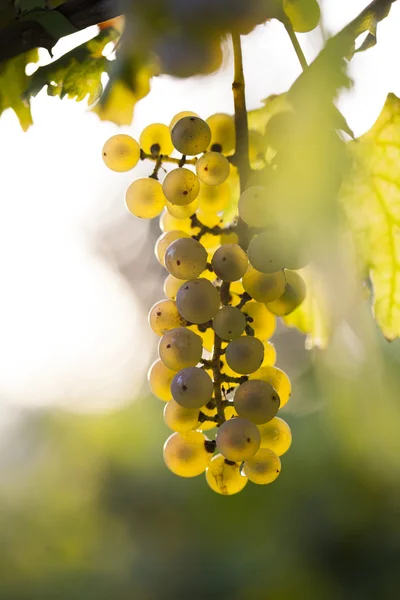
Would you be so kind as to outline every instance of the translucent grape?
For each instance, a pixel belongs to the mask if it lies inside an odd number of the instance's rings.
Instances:
[[[200,408],[208,403],[211,398],[213,390],[213,382],[209,375],[203,369],[194,367],[187,367],[178,372],[175,376],[172,382],[171,387],[172,396],[177,403],[186,408]]]
[[[182,477],[194,477],[204,472],[210,463],[212,455],[206,448],[207,437],[202,433],[197,431],[191,431],[187,433],[174,433],[167,439],[164,445],[163,455],[166,466],[175,474]]]
[[[291,21],[294,31],[301,33],[303,33],[311,31],[317,27],[320,19],[320,8],[316,0],[283,0],[283,7],[284,11]]]
[[[165,266],[165,254],[168,247],[172,242],[180,238],[187,238],[191,237],[185,232],[180,230],[173,230],[163,233],[157,240],[155,246],[155,254],[158,260],[162,266]]]
[[[186,321],[182,318],[177,309],[176,304],[173,300],[164,299],[154,304],[152,308],[150,309],[148,317],[149,324],[154,333],[155,333],[161,337],[168,330],[186,325]]]
[[[172,141],[175,148],[184,155],[197,155],[205,151],[209,145],[211,140],[211,130],[207,123],[199,117],[191,116],[187,116],[179,120],[172,129],[171,134]]]
[[[207,185],[214,186],[220,185],[225,182],[229,176],[230,170],[230,164],[225,156],[218,152],[207,152],[199,158],[196,164],[196,172],[198,177],[201,182]]]
[[[262,342],[257,338],[250,336],[242,336],[230,342],[226,348],[226,354],[225,354],[227,363],[232,370],[240,374],[250,374],[257,370],[261,366],[264,356],[264,347]]]
[[[286,284],[283,294],[276,300],[268,304],[267,307],[270,312],[278,316],[285,316],[291,313],[302,304],[306,296],[306,286],[304,281],[300,275],[294,271],[285,270]]]
[[[196,117],[200,116],[196,113],[191,111],[182,111],[178,113],[172,118],[172,119],[169,125],[169,128],[171,132],[173,128],[176,123],[180,120],[185,117],[189,117],[193,116]]]
[[[254,378],[269,382],[278,393],[280,400],[280,408],[286,405],[291,394],[291,383],[287,374],[282,370],[274,366],[262,366],[258,371],[251,374],[249,379],[254,379]]]
[[[148,154],[152,154],[154,156],[159,156],[160,154],[167,155],[171,154],[174,150],[169,129],[165,124],[155,123],[146,127],[142,132],[140,136],[140,146],[143,151]]]
[[[166,402],[170,401],[172,397],[171,389],[170,389],[172,380],[176,373],[165,366],[162,361],[158,359],[153,363],[149,369],[147,377],[149,386],[151,391],[157,398]]]
[[[253,169],[259,169],[265,166],[266,143],[263,135],[259,132],[255,130],[249,130],[249,160],[250,164]]]
[[[170,215],[178,219],[184,219],[193,215],[196,211],[198,207],[198,199],[195,199],[194,201],[186,205],[179,205],[173,204],[166,199],[166,208]]]
[[[248,260],[245,252],[238,244],[224,244],[216,251],[212,259],[211,264],[213,270],[220,279],[231,282],[238,280],[244,276],[248,268]]]
[[[164,232],[174,230],[178,230],[183,231],[189,235],[192,235],[199,230],[192,228],[191,220],[189,218],[179,219],[172,216],[168,211],[165,208],[160,217],[159,223],[161,231]]]
[[[178,291],[176,301],[177,306],[181,316],[189,322],[197,324],[204,323],[212,319],[216,314],[220,306],[220,296],[218,290],[213,286],[211,282],[203,278],[188,280]]]
[[[197,428],[199,411],[196,409],[186,408],[179,405],[173,398],[165,405],[164,412],[164,421],[169,428],[176,432],[182,433],[186,433],[196,428]]]
[[[232,495],[241,491],[246,485],[248,481],[248,477],[241,475],[239,463],[227,461],[221,453],[213,457],[206,471],[206,480],[208,484],[213,491],[223,495]]]
[[[177,278],[185,280],[197,278],[205,269],[207,264],[207,252],[200,242],[191,238],[180,238],[171,243],[168,247],[165,254],[165,265],[170,274]]]
[[[240,462],[250,458],[259,450],[261,439],[261,435],[256,425],[247,419],[237,417],[224,422],[219,428],[216,437],[216,443],[219,451],[226,459],[236,462]]]
[[[243,312],[253,320],[247,322],[254,331],[254,335],[261,340],[267,340],[274,334],[276,327],[276,318],[266,307],[264,303],[253,301],[247,303],[243,308]]]
[[[166,367],[174,371],[179,371],[184,368],[194,366],[199,363],[202,355],[202,341],[200,337],[193,332],[183,327],[179,327],[174,329],[167,331],[161,339],[159,343],[159,354],[160,358]]]
[[[166,200],[160,182],[151,178],[140,178],[131,183],[127,189],[125,199],[126,206],[129,212],[138,218],[151,219],[159,215],[162,211],[165,205]]]
[[[219,185],[207,185],[203,183],[200,183],[200,191],[198,197],[198,205],[200,210],[205,213],[211,213],[215,214],[224,210],[228,204],[230,199],[230,188],[227,182],[224,182]]]
[[[233,403],[229,403],[229,405],[224,408],[225,419],[228,420],[234,417],[238,417],[238,414],[235,408],[234,407]]]
[[[176,300],[176,296],[177,292],[181,286],[185,281],[180,279],[178,279],[173,276],[169,274],[164,282],[163,290],[166,297],[172,300]]]
[[[289,425],[282,419],[278,417],[274,417],[272,420],[259,426],[261,437],[261,441],[260,448],[268,448],[274,451],[277,456],[281,456],[289,450],[292,440],[292,434]]]
[[[163,184],[163,191],[165,196],[170,203],[180,206],[187,205],[193,202],[198,195],[200,187],[199,180],[195,173],[183,167],[179,167],[170,171],[165,178]]]
[[[278,227],[274,227],[254,236],[250,242],[248,249],[248,254],[249,260],[253,267],[259,271],[265,273],[273,273],[285,268],[291,268],[293,264],[297,269],[307,265],[307,260],[302,254],[299,248],[293,232],[288,228]]]
[[[236,390],[234,398],[234,406],[239,416],[246,418],[257,424],[265,423],[274,418],[279,408],[280,400],[278,395],[270,383],[261,380],[254,379],[241,384]]]
[[[102,150],[102,157],[105,164],[109,169],[118,172],[125,172],[130,170],[136,166],[140,158],[140,147],[136,140],[126,134],[117,134],[108,139],[105,143]]]
[[[266,188],[261,186],[251,186],[240,195],[238,206],[239,216],[242,218],[244,222],[253,227],[265,227],[271,224],[275,219],[272,212]]]
[[[271,483],[279,476],[281,468],[281,462],[278,456],[271,450],[267,448],[261,448],[254,456],[244,462],[243,469],[244,474],[248,477],[248,479],[254,483],[263,485]]]
[[[280,271],[268,274],[259,272],[250,264],[249,267],[242,279],[243,286],[247,293],[255,300],[259,302],[266,303],[272,302],[281,296],[284,292],[286,281],[284,271]]]
[[[236,137],[234,119],[232,115],[221,113],[217,113],[207,118],[206,121],[210,128],[211,132],[211,141],[209,146],[209,150],[213,150],[227,154],[233,151],[235,147]]]
[[[264,347],[264,358],[262,364],[260,368],[264,366],[272,366],[274,365],[276,361],[277,355],[275,347],[272,343],[268,341],[263,341]]]
[[[215,332],[222,340],[229,341],[233,340],[241,336],[245,330],[246,322],[244,315],[239,309],[231,306],[224,306],[218,311],[213,320],[213,329]]]

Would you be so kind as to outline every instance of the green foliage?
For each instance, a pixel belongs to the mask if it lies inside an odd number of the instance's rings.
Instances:
[[[16,114],[23,130],[26,131],[32,123],[32,119],[29,104],[22,100],[22,95],[28,83],[28,77],[25,72],[26,65],[32,62],[36,62],[38,58],[37,49],[20,55],[19,56],[4,63],[0,64],[0,116],[7,108],[11,108]]]

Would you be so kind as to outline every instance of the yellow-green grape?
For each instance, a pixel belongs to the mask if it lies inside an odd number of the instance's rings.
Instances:
[[[176,296],[177,292],[181,286],[185,281],[180,279],[178,279],[173,276],[169,274],[164,282],[163,290],[166,297],[172,300],[176,300]]]
[[[225,419],[228,420],[235,417],[238,417],[238,414],[232,402],[229,405],[224,408]]]
[[[196,113],[192,111],[182,111],[178,113],[172,118],[172,119],[169,125],[169,128],[171,132],[173,128],[176,123],[180,120],[185,117],[190,117],[192,116],[196,117],[200,116]]]
[[[197,216],[201,223],[206,226],[212,228],[220,226],[221,222],[221,219],[219,215],[214,213],[204,213],[198,209]],[[206,233],[202,235],[201,240],[202,245],[210,252],[215,250],[219,245],[219,235],[215,235],[214,233]],[[212,278],[215,279],[215,276]]]
[[[264,356],[264,347],[262,342],[257,338],[250,336],[242,336],[230,342],[226,348],[226,361],[230,368],[237,373],[242,374],[250,374],[257,370],[261,366]]]
[[[218,291],[211,282],[203,278],[188,280],[178,291],[176,301],[177,307],[182,317],[191,323],[198,324],[204,323],[214,318],[220,306],[220,296]]]
[[[187,205],[193,202],[198,195],[200,187],[199,180],[195,173],[183,167],[179,167],[169,172],[165,178],[163,184],[163,191],[165,196],[170,203],[180,206]]]
[[[166,402],[170,401],[172,397],[171,389],[171,383],[176,373],[166,367],[162,361],[158,358],[150,367],[147,375],[149,387],[153,395],[154,395],[159,399]]]
[[[193,325],[188,328],[195,332],[198,336],[200,336],[202,340],[203,346],[207,351],[211,353],[214,345],[214,332],[212,328],[211,327],[207,327],[204,331],[200,331],[197,325]]]
[[[178,219],[170,214],[165,208],[160,217],[160,222],[159,220],[160,229],[164,232],[174,230],[180,230],[186,232],[189,236],[197,233],[198,229],[193,229],[190,218]]]
[[[205,152],[199,159],[196,164],[196,172],[199,179],[204,184],[212,186],[218,186],[225,182],[229,176],[230,170],[230,164],[225,156],[218,152]]]
[[[176,432],[185,433],[197,428],[199,411],[196,409],[186,408],[181,406],[172,398],[165,406],[163,415],[164,417],[164,421],[169,428]]]
[[[242,279],[242,283],[244,288],[249,295],[258,302],[267,303],[274,301],[282,295],[284,291],[286,282],[284,271],[279,271],[275,273],[262,273],[258,271],[251,265],[250,265]]]
[[[283,7],[284,11],[289,18],[295,32],[303,33],[311,31],[317,27],[320,19],[320,8],[318,2],[315,0],[283,0]]]
[[[173,204],[166,199],[166,207],[171,216],[175,217],[177,219],[184,219],[193,215],[196,211],[198,207],[198,201],[196,198],[194,201],[188,204],[180,206],[180,205]]]
[[[108,168],[117,172],[127,172],[136,166],[140,158],[140,148],[138,142],[130,136],[126,134],[117,134],[108,139],[105,143],[102,150],[102,155],[103,161]]]
[[[189,238],[190,236],[186,232],[179,230],[174,230],[163,233],[157,240],[155,246],[155,254],[159,263],[163,266],[165,266],[165,254],[168,247],[172,242],[178,239],[183,238]]]
[[[222,340],[229,341],[233,340],[241,336],[245,330],[246,322],[244,315],[239,309],[231,306],[224,306],[218,311],[213,320],[212,326],[215,332]]]
[[[282,370],[274,366],[262,366],[258,371],[251,374],[249,379],[260,379],[269,382],[278,393],[280,400],[280,409],[287,404],[291,393],[291,383],[287,374]]]
[[[306,266],[307,260],[305,256],[300,250],[293,231],[288,228],[278,227],[274,227],[254,236],[250,242],[248,249],[248,254],[249,260],[253,267],[259,271],[265,273],[273,273],[285,268],[293,268],[297,269]]]
[[[266,188],[262,186],[251,186],[240,195],[238,206],[239,215],[244,222],[253,227],[265,227],[273,222],[273,216],[271,213],[271,208]]]
[[[193,477],[199,475],[205,471],[210,462],[212,455],[207,449],[207,438],[203,433],[196,431],[191,431],[187,433],[174,433],[165,441],[163,452],[164,460],[167,467],[176,475],[183,477]]]
[[[203,369],[194,367],[187,367],[177,373],[171,383],[171,390],[173,398],[177,403],[186,408],[200,408],[208,403],[211,398],[213,390],[213,382],[209,375]]]
[[[146,127],[142,132],[139,140],[141,149],[146,153],[155,156],[164,155],[168,155],[172,153],[174,148],[172,143],[170,131],[167,125],[159,123],[155,123]]]
[[[261,435],[256,425],[247,419],[238,417],[224,422],[219,428],[216,437],[216,444],[219,451],[224,457],[231,461],[240,462],[250,458],[259,450],[261,439]]]
[[[207,431],[216,428],[217,424],[215,421],[207,420],[204,421],[199,423],[197,427],[197,429],[201,430],[202,431]],[[217,410],[215,406],[211,408],[208,408],[208,406],[204,406],[202,407],[201,408],[201,412],[210,417],[215,417],[217,414]]]
[[[239,236],[233,231],[229,232],[222,233],[219,237],[220,241],[220,245],[229,244],[238,244],[239,240]]]
[[[185,326],[186,322],[179,313],[175,301],[168,299],[164,299],[154,304],[152,308],[150,309],[148,317],[149,324],[154,333],[161,337],[165,332],[177,327]]]
[[[164,365],[169,369],[177,372],[184,368],[194,366],[199,363],[202,355],[202,341],[200,337],[193,332],[183,327],[180,327],[167,331],[160,340],[159,345],[159,356]]]
[[[281,469],[281,462],[278,456],[271,450],[267,448],[260,448],[260,450],[252,457],[244,462],[243,469],[244,474],[246,475],[251,482],[262,485],[271,483],[279,476]]]
[[[199,117],[193,116],[186,116],[177,121],[173,127],[171,133],[172,143],[177,150],[184,155],[197,155],[203,152],[205,152],[211,141],[211,130],[207,123]]]
[[[255,130],[249,130],[249,160],[250,164],[253,169],[259,169],[265,166],[266,143],[263,135],[259,132]]]
[[[213,256],[211,263],[212,268],[218,277],[224,281],[232,282],[241,279],[245,274],[248,268],[248,260],[245,252],[238,244],[224,244],[217,250]]]
[[[177,278],[185,280],[197,278],[206,268],[207,262],[207,252],[200,242],[192,238],[180,238],[171,243],[168,247],[165,254],[165,265],[170,274]]]
[[[263,341],[268,339],[273,336],[276,328],[276,318],[266,307],[264,303],[253,301],[246,303],[242,311],[252,319],[248,323],[253,330],[256,337]]]
[[[207,118],[206,121],[210,128],[211,132],[211,141],[209,146],[209,150],[221,152],[224,154],[228,154],[234,150],[236,140],[235,125],[233,116],[225,113],[217,113]]]
[[[230,188],[228,182],[224,182],[219,185],[208,185],[204,183],[200,183],[200,191],[198,197],[199,209],[204,213],[218,213],[224,210],[228,204],[230,199]]]
[[[274,451],[277,456],[281,456],[287,452],[291,445],[292,441],[292,434],[289,425],[282,419],[278,417],[274,417],[272,420],[259,426],[261,437],[261,441],[260,448],[268,448]]]
[[[240,295],[244,293],[245,291],[242,282],[239,280],[235,281],[230,283],[230,292],[232,292],[238,295]]]
[[[272,343],[268,341],[263,341],[264,347],[264,358],[262,364],[260,368],[264,366],[271,366],[275,365],[277,355],[275,347]]]
[[[206,481],[212,490],[222,495],[232,495],[237,493],[244,489],[248,481],[247,477],[241,474],[239,464],[231,461],[227,461],[221,453],[212,458],[209,466],[206,471]]]
[[[273,302],[268,304],[267,307],[270,312],[278,316],[285,316],[291,313],[302,304],[306,296],[306,286],[304,281],[300,275],[294,271],[285,270],[286,282],[284,293],[278,299]]]
[[[125,199],[126,206],[129,212],[138,218],[151,219],[160,215],[165,205],[166,200],[160,182],[151,178],[140,178],[131,183],[127,189]]]
[[[279,408],[280,402],[279,396],[272,386],[266,381],[254,379],[245,382],[238,387],[235,393],[234,400],[234,406],[239,416],[246,418],[257,424],[265,423],[274,418]]]

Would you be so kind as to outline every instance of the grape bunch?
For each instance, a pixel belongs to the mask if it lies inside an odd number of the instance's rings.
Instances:
[[[266,188],[261,185],[249,185],[240,195],[238,173],[233,160],[235,145],[235,125],[232,115],[214,114],[205,121],[191,111],[175,115],[169,127],[156,123],[145,128],[138,142],[128,135],[115,135],[104,144],[103,160],[110,169],[121,172],[131,170],[141,159],[155,162],[151,176],[133,180],[126,192],[126,207],[134,216],[146,219],[159,218],[162,232],[155,245],[155,256],[168,273],[164,283],[164,297],[149,310],[149,326],[159,338],[158,358],[149,369],[148,379],[151,392],[165,404],[164,421],[173,432],[164,444],[164,460],[170,470],[180,477],[193,477],[204,473],[209,487],[219,494],[230,495],[241,491],[249,481],[258,484],[269,484],[277,478],[281,469],[280,458],[291,446],[291,432],[287,423],[276,414],[289,400],[292,385],[285,372],[275,366],[276,352],[270,340],[275,330],[277,316],[285,316],[297,308],[304,300],[306,289],[298,270],[304,266],[298,250],[298,237],[295,229],[282,225],[269,200]],[[249,158],[252,165],[260,161],[260,150],[255,151],[252,139],[258,141],[250,132]],[[173,165],[161,182],[159,178],[169,163]],[[248,244],[241,239],[242,229],[246,227]]]

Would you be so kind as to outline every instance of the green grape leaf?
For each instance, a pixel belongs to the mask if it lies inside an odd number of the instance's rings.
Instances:
[[[37,50],[32,50],[0,64],[0,116],[6,109],[11,108],[16,114],[23,130],[26,131],[32,123],[32,119],[29,102],[24,102],[22,98],[22,94],[27,85],[28,79],[25,70],[27,64],[38,60],[38,54]]]
[[[369,271],[373,287],[373,306],[376,320],[388,340],[392,340],[400,336],[400,99],[393,94],[389,94],[381,114],[373,127],[356,141],[350,142],[349,147],[353,160],[353,167],[343,185],[340,198],[355,240],[361,265]]]
[[[19,21],[36,21],[56,40],[61,39],[59,38],[75,33],[77,29],[63,14],[58,11],[45,9],[44,10],[36,8],[34,10],[30,10],[19,17]]]
[[[262,101],[263,107],[248,111],[248,121],[249,129],[258,131],[263,134],[268,121],[276,114],[292,109],[291,105],[287,98],[287,94],[283,93],[279,95],[272,95]]]

